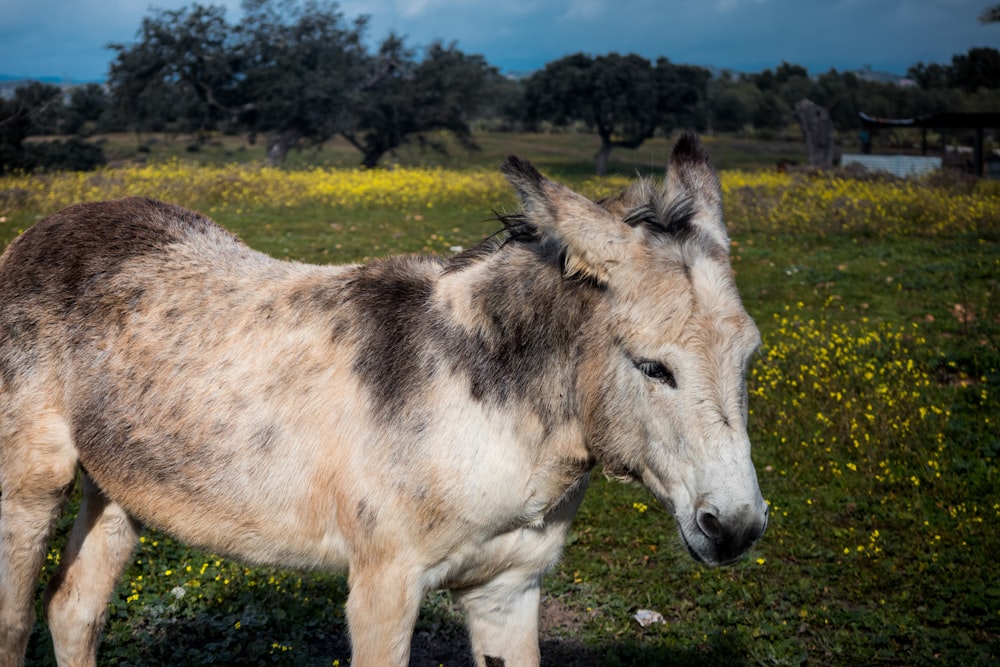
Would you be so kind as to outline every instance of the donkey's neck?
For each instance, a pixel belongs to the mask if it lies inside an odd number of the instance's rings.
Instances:
[[[578,419],[577,372],[582,342],[581,331],[590,316],[594,300],[593,287],[564,278],[556,262],[545,260],[536,248],[514,246],[442,276],[435,289],[434,304],[460,332],[463,343],[460,354],[470,379],[470,391],[474,399],[530,413],[539,419],[546,435],[552,435]]]
[[[508,247],[489,257],[442,276],[435,288],[434,305],[459,332],[458,369],[468,375],[471,398],[503,413],[520,443],[521,457],[531,467],[524,488],[522,515],[514,522],[529,524],[545,521],[550,512],[573,495],[577,503],[594,460],[587,449],[579,407],[578,380],[583,334],[595,303],[595,288],[579,281],[564,279],[557,263],[544,260],[534,247]]]

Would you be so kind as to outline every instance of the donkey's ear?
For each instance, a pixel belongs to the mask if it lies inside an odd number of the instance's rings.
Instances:
[[[722,207],[721,189],[718,177],[711,164],[708,153],[694,133],[684,132],[673,147],[664,184],[664,192],[668,210],[677,210],[687,207],[693,209],[692,223],[728,251],[729,242],[723,218]]]
[[[527,222],[537,228],[544,236],[552,238],[565,247],[565,262],[564,269],[567,274],[590,278],[601,284],[607,284],[613,266],[624,260],[628,228],[597,204],[565,187],[546,178],[530,163],[515,156],[508,156],[500,169],[517,193]]]

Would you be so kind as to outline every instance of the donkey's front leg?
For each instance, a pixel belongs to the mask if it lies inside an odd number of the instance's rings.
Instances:
[[[352,642],[352,666],[357,667],[406,667],[409,662],[412,635],[424,593],[419,574],[397,565],[368,566],[364,570],[352,569],[349,579],[350,592],[347,603],[347,618]]]
[[[540,591],[540,575],[507,571],[486,584],[473,588],[454,592],[465,611],[472,647],[477,667],[490,667],[497,664],[506,667],[537,667],[540,661],[538,634]]]

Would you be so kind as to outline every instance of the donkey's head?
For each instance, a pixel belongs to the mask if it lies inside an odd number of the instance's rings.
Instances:
[[[565,273],[592,282],[600,297],[585,329],[578,390],[588,447],[611,475],[640,479],[673,512],[691,555],[708,566],[730,563],[742,556],[764,531],[768,514],[751,460],[747,424],[746,366],[760,343],[759,332],[741,304],[729,263],[729,243],[723,221],[719,183],[705,152],[694,135],[685,135],[675,145],[664,182],[639,181],[617,197],[596,204],[543,177],[529,164],[510,157],[503,170],[519,194],[527,221],[563,247]]]

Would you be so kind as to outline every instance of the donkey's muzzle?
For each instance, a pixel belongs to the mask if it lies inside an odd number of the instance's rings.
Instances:
[[[714,506],[707,504],[697,509],[695,519],[696,531],[680,531],[689,551],[696,560],[708,566],[718,566],[731,564],[743,557],[750,548],[764,533],[768,520],[769,510],[765,502],[760,508],[749,505],[744,505],[734,512],[724,513]]]

